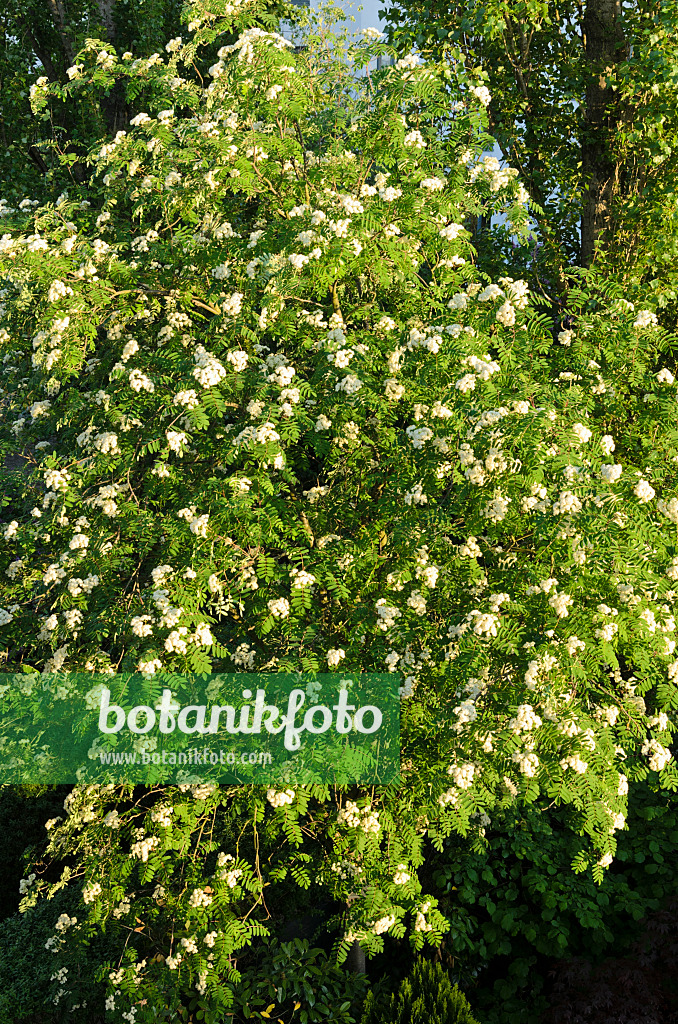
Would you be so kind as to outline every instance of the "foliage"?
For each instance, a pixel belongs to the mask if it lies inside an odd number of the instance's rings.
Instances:
[[[433,963],[423,958],[418,958],[410,975],[403,980],[387,1001],[375,999],[371,990],[365,1002],[361,1024],[475,1024],[468,1001],[457,985],[453,986],[447,973],[437,961]]]
[[[44,826],[45,821],[54,817],[61,811],[68,787],[44,786],[4,786],[0,788],[0,832],[3,854],[4,885],[0,901],[0,921],[17,911],[20,900],[20,882],[25,876],[25,865],[29,859],[34,863],[40,862],[47,843],[47,837]]]
[[[39,193],[42,197],[69,177],[66,168],[59,167],[58,152],[86,150],[105,129],[106,115],[113,112],[105,96],[98,109],[88,105],[62,105],[45,117],[35,117],[30,106],[30,91],[36,79],[45,77],[66,83],[76,54],[89,38],[101,38],[139,56],[149,56],[180,29],[181,3],[175,0],[73,0],[69,2],[41,3],[34,0],[7,0],[0,12],[0,174],[6,196],[18,201]]]
[[[650,1020],[660,1024],[673,1024],[678,1008],[678,992],[675,981],[678,951],[678,935],[676,927],[676,912],[678,905],[674,900],[649,917],[639,941],[635,942],[626,957],[614,956],[597,965],[583,959],[561,963],[554,973],[550,1007],[543,1019],[550,1024],[569,1024],[573,1022],[604,1024],[612,1021],[627,1024]]]
[[[469,215],[500,209],[521,229],[525,191],[508,173],[500,187],[479,157],[486,145],[485,95],[477,77],[413,57],[357,79],[321,20],[296,54],[280,36],[236,22],[236,44],[226,43],[209,69],[210,85],[180,76],[201,47],[234,37],[232,10],[221,19],[194,9],[188,39],[170,41],[168,61],[115,58],[110,47],[87,47],[67,86],[40,86],[33,91],[36,111],[55,98],[91,102],[121,81],[151,113],[142,112],[92,154],[104,200],[94,208],[75,190],[31,211],[6,207],[7,231],[0,244],[3,277],[4,452],[23,466],[2,470],[4,516],[0,556],[4,666],[27,671],[27,686],[68,686],[58,672],[140,670],[157,700],[165,673],[199,673],[224,666],[275,672],[331,666],[402,674],[403,773],[400,787],[367,792],[312,787],[263,792],[259,787],[212,787],[188,776],[181,786],[138,794],[125,787],[76,787],[50,833],[50,855],[64,870],[58,884],[37,879],[24,899],[27,908],[54,891],[54,884],[81,887],[87,917],[62,920],[51,946],[65,957],[69,947],[106,928],[119,955],[103,965],[112,1019],[162,1020],[195,1010],[216,1024],[234,1003],[241,952],[269,931],[267,901],[292,882],[336,901],[334,954],[341,961],[356,938],[370,955],[383,949],[384,935],[438,945],[454,915],[442,913],[424,858],[453,835],[540,797],[569,808],[574,870],[602,880],[625,824],[628,785],[649,777],[670,790],[678,780],[669,749],[678,667],[675,660],[676,381],[665,365],[675,341],[659,328],[648,297],[634,310],[617,283],[589,273],[572,280],[572,328],[561,333],[530,296],[524,279],[490,282],[479,271],[464,223]],[[348,58],[363,67],[386,49],[378,43],[348,48]]]
[[[640,937],[643,919],[662,909],[676,894],[678,824],[674,795],[656,794],[643,784],[631,791],[628,830],[620,834],[614,864],[599,887],[588,876],[572,874],[570,866],[577,842],[562,811],[538,805],[494,816],[486,831],[486,848],[469,850],[469,841],[450,837],[442,854],[431,858],[427,869],[433,872],[441,907],[453,924],[442,945],[443,956],[466,987],[473,985],[472,1001],[481,1019],[489,1024],[528,1024],[547,1009],[550,991],[549,976],[556,962],[579,958],[596,965],[609,956],[627,956],[632,942]]]
[[[71,887],[55,893],[53,899],[43,901],[24,914],[16,914],[0,922],[0,1024],[52,1024],[72,1018],[71,1011],[74,1006],[82,1024],[99,1024],[106,987],[95,979],[101,962],[116,953],[106,936],[96,935],[91,943],[73,944],[65,954],[57,958],[46,945],[53,938],[55,922],[64,914],[71,916],[80,913],[82,906],[80,893]]]
[[[331,1021],[341,1024],[353,1024],[355,1017],[351,1014],[364,998],[366,984],[364,975],[351,975],[335,964],[321,948],[310,948],[307,940],[298,939],[285,943],[262,937],[245,957],[239,967],[242,977],[234,991],[234,1009],[236,1022],[263,1018],[282,1018],[286,1021],[298,1021],[302,1024]]]
[[[587,195],[587,169],[582,155],[588,140],[611,160],[613,182],[604,216],[607,221],[606,256],[632,289],[631,298],[641,294],[650,280],[673,310],[677,281],[674,222],[674,179],[671,156],[677,145],[676,93],[678,70],[676,4],[671,0],[638,0],[615,7],[590,0],[586,3],[484,0],[470,4],[433,0],[396,0],[382,12],[388,23],[389,40],[403,53],[414,45],[427,56],[433,54],[454,62],[462,60],[482,76],[492,96],[489,106],[490,128],[505,159],[518,168],[531,197],[541,245],[534,253],[524,248],[517,258],[533,261],[532,271],[552,295],[567,289],[561,272],[580,260],[580,222]],[[589,52],[592,23],[607,11],[613,11],[619,47],[614,59],[598,64]],[[596,126],[590,124],[592,97],[586,91],[600,79],[604,120]]]
[[[77,53],[101,39],[100,47],[115,48],[118,54],[129,53],[129,59],[154,59],[170,39],[178,37],[182,30],[182,0],[53,0],[47,3],[36,0],[7,0],[0,11],[0,176],[4,196],[16,202],[40,196],[41,200],[56,197],[64,187],[88,183],[88,170],[84,162],[87,152],[102,135],[124,129],[135,112],[135,89],[127,96],[117,87],[101,90],[94,104],[77,95],[70,101],[54,104],[35,115],[30,101],[36,81],[68,83],[77,72]],[[282,0],[272,0],[262,5],[261,18],[256,21],[263,27],[277,27],[281,15],[293,21],[295,9]],[[188,76],[199,80],[216,57],[206,47],[194,66],[187,69]]]

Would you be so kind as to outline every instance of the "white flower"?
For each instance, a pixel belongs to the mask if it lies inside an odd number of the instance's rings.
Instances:
[[[650,327],[654,327],[658,325],[658,321],[657,317],[653,312],[646,310],[640,310],[632,326],[637,329],[642,329]]]
[[[553,504],[552,509],[554,515],[563,515],[576,514],[582,510],[582,504],[580,499],[573,492],[567,491],[560,492],[559,501]]]
[[[490,301],[496,298],[504,297],[504,293],[498,285],[490,284],[477,295],[478,301]]]
[[[51,407],[51,402],[46,400],[40,402],[36,402],[31,405],[30,410],[31,418],[35,419],[47,413]]]
[[[675,382],[675,378],[673,374],[666,368],[664,368],[656,375],[658,383],[662,384],[671,385]]]
[[[574,755],[562,759],[560,762],[560,766],[565,770],[569,768],[580,774],[584,774],[587,770],[588,764],[581,759],[578,755]]]
[[[580,423],[575,423],[572,427],[572,431],[581,443],[587,443],[592,436],[592,431],[584,425]]]
[[[129,857],[140,859],[144,863],[148,861],[149,854],[160,844],[160,839],[156,836],[147,836],[131,845]]]
[[[381,331],[390,331],[396,328],[396,322],[391,318],[387,316],[382,316],[375,326],[375,329]]]
[[[335,384],[335,391],[344,391],[348,396],[355,394],[362,386],[362,381],[356,376],[350,373]]]
[[[383,631],[389,630],[395,623],[396,619],[401,616],[401,612],[395,607],[389,606],[383,597],[376,602],[375,608],[377,615],[379,628]]]
[[[423,491],[423,483],[420,481],[409,491],[404,496],[405,505],[422,505],[428,503],[428,497]]]
[[[93,903],[102,892],[102,887],[100,883],[95,882],[93,883],[88,883],[84,886],[82,894],[83,902],[88,903]]]
[[[433,431],[427,427],[416,427],[412,425],[406,428],[406,433],[415,449],[421,449],[425,443],[433,437]]]
[[[67,931],[68,928],[77,924],[77,918],[75,917],[70,918],[68,914],[62,913],[55,924],[55,930],[62,933]]]
[[[130,622],[131,630],[136,636],[145,637],[152,635],[153,631],[152,624],[152,616],[148,615],[134,616]]]
[[[328,668],[333,669],[337,668],[340,663],[345,657],[345,651],[342,649],[330,649],[327,653]]]
[[[233,350],[228,352],[226,358],[233,366],[236,372],[242,372],[247,366],[249,358],[247,352],[240,350]]]
[[[634,493],[641,503],[646,503],[652,500],[655,496],[656,492],[649,483],[649,482],[641,478],[634,488]]]
[[[243,297],[242,293],[234,292],[222,302],[222,309],[225,315],[233,317],[237,316],[240,312],[242,307],[242,301]]]
[[[129,384],[132,389],[137,392],[144,390],[151,393],[155,390],[155,385],[149,378],[137,369],[133,369],[130,373],[129,378]]]
[[[306,587],[311,587],[316,581],[316,577],[304,570],[293,569],[290,570],[291,584],[291,589],[302,589]]]
[[[187,434],[183,432],[170,430],[166,430],[165,433],[169,449],[180,456],[183,455],[183,450],[182,446],[187,442]]]
[[[573,604],[573,599],[568,595],[560,593],[556,593],[550,597],[548,603],[552,607],[559,618],[563,618],[568,617],[568,607]]]
[[[92,443],[97,450],[105,454],[115,451],[118,447],[118,443],[117,434],[110,432],[101,432],[94,437]]]
[[[463,226],[457,223],[452,222],[439,230],[439,236],[448,241],[454,241],[464,230]]]
[[[373,923],[370,929],[371,932],[376,935],[382,934],[388,931],[396,921],[396,917],[393,915],[388,915],[379,919]]]
[[[445,188],[447,183],[446,180],[438,177],[424,178],[420,183],[420,188],[432,191],[439,191]]]
[[[415,591],[407,598],[407,605],[418,615],[423,616],[426,612],[427,605],[425,597],[419,591]]]
[[[503,521],[506,517],[511,499],[498,494],[486,505],[483,515],[494,523]]]
[[[479,101],[483,106],[487,107],[491,100],[491,94],[487,87],[483,86],[471,86],[469,90]]]
[[[403,142],[406,148],[412,148],[420,150],[426,148],[426,143],[420,131],[415,129],[405,135]]]
[[[515,308],[507,301],[497,310],[496,317],[497,321],[507,327],[515,325]]]
[[[121,355],[121,362],[126,363],[128,359],[132,357],[139,350],[139,346],[136,340],[132,338],[124,345]]]
[[[649,766],[652,771],[661,771],[668,763],[672,757],[671,751],[667,748],[663,747],[661,743],[655,739],[651,739],[645,741],[641,749],[642,753],[649,758]]]
[[[142,659],[138,662],[137,667],[144,678],[149,679],[158,671],[162,669],[162,662],[157,658],[145,661]]]
[[[289,617],[290,607],[289,602],[284,598],[280,598],[276,599],[273,599],[268,602],[268,609],[273,617],[283,619]]]
[[[604,435],[600,441],[600,446],[603,451],[605,455],[611,455],[615,450],[615,443],[611,435]]]
[[[191,409],[196,408],[199,404],[199,400],[196,391],[193,389],[179,391],[173,398],[173,404],[182,406]]]
[[[579,638],[573,635],[568,638],[566,644],[566,648],[570,656],[574,656],[577,650],[584,650],[586,646],[585,642],[580,640]]]
[[[663,500],[659,500],[657,504],[659,511],[661,512],[674,523],[678,524],[678,498],[674,497],[667,502]]]
[[[459,546],[458,550],[458,554],[462,557],[476,558],[481,556],[482,553],[480,548],[477,543],[477,538],[474,536],[470,536],[465,543]]]
[[[473,374],[468,374],[456,381],[455,388],[463,394],[475,389],[477,377]]]
[[[210,514],[206,513],[191,520],[189,527],[192,533],[203,538],[207,536],[207,526]]]
[[[68,295],[72,295],[74,294],[72,289],[59,280],[55,280],[51,284],[47,294],[47,300],[51,303],[57,302]]]
[[[622,476],[622,466],[617,464],[603,464],[601,467],[601,476],[603,480],[608,483],[613,484]]]
[[[5,540],[9,540],[17,535],[18,525],[18,521],[13,520],[6,526],[3,532],[4,538]]]

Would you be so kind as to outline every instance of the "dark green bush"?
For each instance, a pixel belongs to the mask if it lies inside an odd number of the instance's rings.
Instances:
[[[306,1024],[330,1022],[337,1024],[355,1024],[354,1014],[365,997],[367,982],[365,974],[352,974],[333,963],[329,954],[319,947],[310,947],[308,940],[298,938],[283,944],[274,937],[264,937],[238,958],[237,968],[242,978],[234,986],[233,1024],[259,1018],[260,1013],[270,1007],[269,1016],[272,1021],[280,1018]]]
[[[412,971],[388,997],[370,991],[365,1001],[361,1024],[476,1024],[466,997],[451,981],[447,973],[438,962],[432,963],[422,958],[417,961]]]
[[[28,875],[27,857],[34,862],[39,860],[47,841],[45,821],[63,814],[63,800],[70,787],[44,786],[8,786],[0,786],[0,845],[2,852],[3,885],[0,891],[0,920],[17,912],[20,899],[19,887],[21,879]]]
[[[23,914],[16,914],[0,922],[0,1024],[58,1024],[62,1021],[75,1019],[69,1008],[78,1005],[77,1018],[79,1024],[104,1024],[105,985],[95,980],[101,963],[110,954],[103,936],[97,937],[91,944],[82,942],[68,944],[66,952],[55,956],[44,944],[56,934],[54,924],[62,913],[82,917],[83,908],[79,890],[67,888],[57,894],[52,901],[39,901],[35,907]],[[68,968],[63,982],[51,976],[64,966]],[[58,996],[62,987],[67,994]]]
[[[550,1003],[550,975],[558,962],[581,957],[594,966],[610,956],[624,956],[643,931],[643,919],[663,908],[678,890],[678,801],[673,793],[654,793],[649,785],[635,784],[629,804],[629,829],[618,833],[617,857],[600,885],[594,884],[589,873],[575,874],[571,867],[579,842],[567,826],[562,809],[540,805],[496,817],[487,829],[487,848],[473,851],[468,840],[452,838],[440,852],[427,857],[431,888],[453,925],[443,941],[443,962],[450,964],[452,976],[470,993],[475,1012],[484,1024],[537,1024]]]

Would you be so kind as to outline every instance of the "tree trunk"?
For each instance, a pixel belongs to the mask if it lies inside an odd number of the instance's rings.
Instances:
[[[607,73],[627,56],[627,48],[620,22],[621,0],[588,0],[583,23],[585,61],[588,73],[585,97],[585,109],[582,144],[582,167],[584,190],[581,224],[581,261],[584,266],[590,265],[594,256],[596,243],[604,242],[611,232],[611,207],[617,169],[611,149],[611,143],[619,115],[613,92],[607,82]]]
[[[365,952],[362,948],[357,940],[354,940],[353,944],[348,954],[346,962],[349,972],[354,973],[365,973],[366,967],[366,961]]]
[[[98,8],[101,22],[105,32],[107,41],[114,44],[116,37],[116,28],[113,13],[115,4],[115,0],[98,0]]]
[[[52,15],[55,27],[60,37],[64,53],[68,64],[72,64],[75,57],[75,53],[69,31],[65,9],[61,0],[47,0],[47,4]]]

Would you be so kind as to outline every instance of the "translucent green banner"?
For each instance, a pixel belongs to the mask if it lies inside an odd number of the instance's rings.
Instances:
[[[400,769],[400,678],[395,674],[308,674],[244,673],[182,676],[164,673],[148,679],[137,673],[106,676],[62,672],[53,674],[0,674],[0,784],[89,783],[187,784],[205,781],[230,784],[397,783]]]

